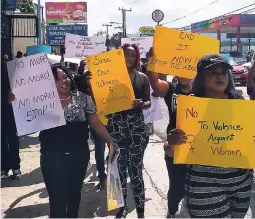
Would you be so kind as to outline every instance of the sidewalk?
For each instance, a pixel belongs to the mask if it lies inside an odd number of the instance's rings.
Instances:
[[[48,204],[48,195],[43,180],[40,169],[40,161],[39,144],[37,134],[24,137],[21,141],[21,148],[20,152],[21,162],[21,170],[23,174],[22,179],[18,181],[12,181],[11,179],[3,180],[1,192],[2,198],[1,207],[2,217],[9,218],[48,218],[49,207]],[[95,165],[94,152],[91,152],[91,161],[92,165],[89,169],[83,186],[79,217],[85,218],[106,217],[115,218],[116,211],[109,214],[107,210],[106,199],[106,191],[97,191],[98,180],[96,176],[96,169]],[[164,217],[166,209],[166,202],[165,195],[162,200],[161,194],[155,189],[155,187],[150,176],[145,169],[144,176],[146,191],[146,215],[152,217]],[[130,188],[130,184],[128,181],[129,187],[129,193],[128,200],[129,212],[128,217],[136,217],[136,213],[132,195]],[[146,156],[145,160],[151,160],[152,163],[156,163],[153,161]],[[153,147],[153,143],[148,146],[148,152],[150,147]],[[166,169],[164,175],[167,175]]]
[[[21,181],[13,181],[9,179],[2,181],[1,197],[1,207],[2,217],[9,218],[48,218],[49,207],[48,204],[48,195],[43,180],[40,169],[40,158],[38,137],[36,134],[24,137],[21,141],[21,148],[20,152],[21,160],[21,168],[23,175]],[[166,212],[168,183],[168,177],[164,159],[164,153],[162,147],[162,140],[155,135],[151,137],[150,142],[146,150],[144,160],[144,177],[146,192],[145,217],[157,217],[164,218]],[[79,217],[84,218],[90,218],[105,217],[114,218],[116,212],[108,213],[106,203],[106,191],[97,191],[96,186],[98,182],[95,165],[94,152],[91,152],[91,161],[92,165],[89,169],[83,186]],[[135,208],[129,181],[128,199],[129,213],[127,218],[136,217]],[[255,217],[255,185],[254,183],[251,207],[248,213],[247,218]]]

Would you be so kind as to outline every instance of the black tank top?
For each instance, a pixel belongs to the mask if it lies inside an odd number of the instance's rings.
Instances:
[[[142,75],[137,71],[135,71],[134,81],[132,83],[133,88],[136,100],[137,99],[144,99],[143,81]]]

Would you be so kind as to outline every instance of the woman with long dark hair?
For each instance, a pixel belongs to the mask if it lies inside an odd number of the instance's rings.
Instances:
[[[145,193],[143,175],[142,170],[144,153],[146,146],[146,138],[144,118],[142,109],[149,109],[151,105],[150,96],[150,85],[147,76],[137,70],[140,65],[140,53],[138,47],[135,45],[124,44],[123,47],[127,68],[133,87],[136,99],[133,104],[133,108],[131,109],[109,115],[108,127],[109,132],[119,146],[120,148],[120,154],[118,160],[118,167],[125,201],[127,197],[127,169],[130,177],[137,212],[138,218],[144,218],[144,211]],[[122,218],[127,216],[127,205],[119,209],[116,218]]]
[[[244,218],[248,210],[250,204],[251,190],[251,171],[247,169],[220,167],[197,165],[187,165],[187,169],[185,185],[187,206],[191,217],[214,218]],[[236,94],[232,73],[231,72],[232,66],[228,64],[226,59],[217,54],[210,54],[201,58],[197,65],[197,73],[192,86],[192,91],[195,96],[203,98],[226,99],[244,99]],[[175,129],[168,134],[168,144],[165,148],[170,151],[172,147],[186,143],[187,138],[185,133],[181,130]]]
[[[58,93],[64,112],[66,123],[65,125],[41,131],[39,137],[41,145],[41,159],[40,161],[42,173],[49,196],[50,212],[50,218],[77,218],[79,209],[82,185],[85,177],[90,154],[88,143],[89,131],[88,125],[108,144],[112,144],[116,147],[111,137],[102,123],[97,116],[95,104],[90,96],[76,90],[73,86],[72,79],[67,69],[59,66],[52,67],[52,69]]]

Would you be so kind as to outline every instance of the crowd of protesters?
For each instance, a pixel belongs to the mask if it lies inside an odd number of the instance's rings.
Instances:
[[[232,66],[228,64],[227,60],[218,54],[209,54],[202,57],[197,64],[197,74],[194,80],[176,76],[171,83],[160,79],[158,72],[148,72],[146,64],[141,65],[139,48],[135,45],[125,44],[123,48],[128,72],[133,86],[135,97],[132,109],[108,115],[108,123],[105,127],[98,117],[92,90],[90,86],[91,73],[87,71],[86,63],[83,59],[79,65],[73,63],[65,64],[63,50],[61,62],[52,66],[52,70],[60,100],[65,114],[66,125],[42,131],[39,136],[41,151],[40,165],[46,187],[49,195],[50,217],[55,218],[78,218],[82,184],[84,180],[90,157],[88,142],[89,138],[93,139],[95,146],[95,157],[99,180],[98,188],[104,190],[106,183],[105,158],[105,146],[112,144],[115,152],[119,149],[118,166],[125,205],[118,210],[116,218],[124,218],[128,215],[127,194],[127,174],[129,175],[138,218],[145,218],[145,192],[143,176],[143,162],[144,154],[152,132],[148,130],[148,124],[144,124],[143,110],[151,107],[150,86],[153,91],[152,95],[164,98],[169,112],[169,124],[166,131],[167,139],[164,144],[165,160],[169,178],[168,203],[167,218],[174,218],[178,210],[179,203],[184,199],[191,217],[214,218],[230,217],[237,218],[244,218],[250,205],[252,178],[252,171],[247,169],[230,168],[209,166],[173,164],[173,148],[186,142],[187,138],[184,132],[176,128],[177,95],[192,95],[203,98],[226,99],[245,99],[236,92],[232,74]],[[7,178],[11,169],[13,173],[12,177],[15,181],[21,178],[19,151],[19,142],[11,102],[15,99],[15,95],[10,89],[6,64],[8,58],[5,54],[2,58],[2,128],[2,148],[1,159],[2,169],[1,173],[2,179]],[[251,100],[255,100],[255,64],[248,73],[247,92]],[[22,58],[23,54],[20,50],[17,54],[17,58]],[[152,48],[147,55],[149,59],[153,54]]]

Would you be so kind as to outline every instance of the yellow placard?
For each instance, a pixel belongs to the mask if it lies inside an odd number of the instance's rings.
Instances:
[[[187,143],[179,146],[176,146],[174,152],[174,163],[179,164],[195,164],[212,166],[255,169],[255,101],[243,100],[228,100],[216,99],[200,98],[189,96],[178,96],[177,103],[177,128],[183,130],[186,134],[188,138]]]
[[[197,72],[197,63],[200,58],[205,55],[211,53],[219,53],[220,45],[219,40],[209,37],[201,35],[194,33],[177,30],[164,27],[160,26],[157,26],[155,31],[153,43],[153,47],[154,57],[149,60],[148,70],[154,72],[184,77],[192,79],[194,78]]]
[[[101,113],[97,113],[98,117],[104,125],[107,125],[108,124],[108,120],[104,114],[100,112]]]
[[[114,50],[95,55],[87,56],[86,60],[87,60],[88,69],[92,74],[91,84],[98,111],[103,113],[103,115],[107,115],[112,113],[119,112],[125,110],[130,109],[135,98],[133,89],[129,75],[126,66],[123,49],[117,49],[119,50]]]

